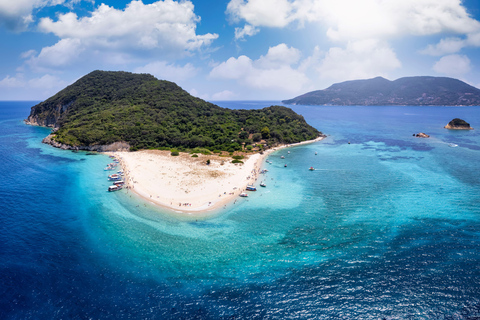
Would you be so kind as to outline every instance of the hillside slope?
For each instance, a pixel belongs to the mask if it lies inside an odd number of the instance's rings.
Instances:
[[[286,104],[317,105],[428,105],[449,106],[466,105],[470,106],[475,105],[480,105],[480,90],[459,80],[445,77],[407,77],[398,79],[394,81],[390,81],[381,77],[371,79],[348,81],[335,84],[326,89],[314,91],[304,94],[292,99],[281,101]]]
[[[240,150],[242,142],[247,145],[263,139],[270,145],[298,142],[317,138],[321,133],[306,123],[303,117],[286,107],[274,106],[258,110],[235,110],[225,109],[192,96],[174,83],[167,81],[161,81],[150,75],[119,72],[94,71],[59,92],[55,95],[33,107],[27,121],[32,124],[53,127],[56,131],[52,138],[53,142],[81,148],[99,145],[107,145],[116,142],[127,142],[133,150],[151,148],[171,148],[175,147],[180,149],[201,147],[213,150]]]

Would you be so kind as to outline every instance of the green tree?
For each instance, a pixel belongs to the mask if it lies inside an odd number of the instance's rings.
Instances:
[[[270,129],[267,127],[263,127],[261,130],[261,134],[263,139],[269,139],[270,137]]]

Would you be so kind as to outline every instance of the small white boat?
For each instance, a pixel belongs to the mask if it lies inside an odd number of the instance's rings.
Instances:
[[[109,192],[118,191],[122,189],[122,186],[118,185],[111,185],[113,186],[109,186],[108,189]]]
[[[249,191],[256,191],[256,187],[252,185],[247,185],[246,190]]]
[[[243,193],[240,194],[240,197],[248,197],[248,194],[243,192]]]
[[[456,147],[459,145],[452,143],[451,143],[447,145],[449,145],[449,147]]]
[[[282,159],[285,159],[285,157],[283,156],[279,157]]]
[[[260,183],[261,188],[262,187],[266,187],[266,184],[262,182],[263,183]]]
[[[288,154],[290,154],[290,151],[288,151]]]
[[[126,183],[122,180],[117,180],[119,181],[114,181],[113,184],[117,186],[122,186]]]
[[[315,152],[315,155],[317,155],[317,152]]]
[[[110,181],[117,180],[121,180],[121,176],[118,174],[113,174],[108,176],[108,180],[112,180]]]

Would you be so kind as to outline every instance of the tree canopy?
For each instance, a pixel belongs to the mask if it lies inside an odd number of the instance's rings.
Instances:
[[[132,150],[152,148],[175,148],[182,149],[199,147],[208,149],[229,151],[241,149],[242,144],[249,145],[259,138],[264,139],[270,145],[299,142],[316,138],[321,134],[318,130],[307,124],[303,117],[292,110],[282,106],[273,106],[258,110],[233,110],[221,107],[192,96],[174,83],[157,79],[151,75],[116,72],[94,71],[33,108],[29,118],[45,119],[54,117],[55,125],[58,129],[54,138],[58,142],[73,146],[81,146],[104,145],[120,141],[124,141],[130,144]]]

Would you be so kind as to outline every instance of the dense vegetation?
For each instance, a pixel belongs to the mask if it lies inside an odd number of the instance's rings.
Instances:
[[[326,89],[322,90],[313,91],[289,100],[282,101],[288,104],[317,105],[436,105],[441,106],[448,105],[480,105],[480,90],[459,80],[445,77],[407,77],[398,79],[394,81],[390,81],[381,77],[372,79],[348,81],[335,84]]]
[[[45,101],[33,107],[28,120],[47,125],[46,119],[50,119],[47,124],[59,128],[54,139],[58,142],[73,146],[81,146],[104,145],[120,141],[124,141],[130,144],[132,150],[151,148],[176,148],[180,150],[191,148],[200,148],[229,151],[241,150],[243,142],[247,146],[262,140],[270,146],[281,143],[291,143],[313,139],[319,136],[320,132],[306,123],[303,117],[288,108],[280,106],[273,106],[259,110],[232,110],[220,107],[192,96],[172,82],[158,80],[151,75],[116,72],[94,71]]]

